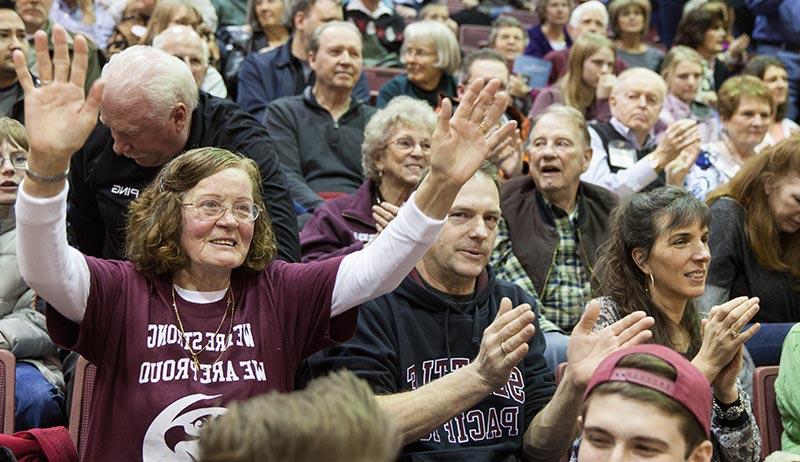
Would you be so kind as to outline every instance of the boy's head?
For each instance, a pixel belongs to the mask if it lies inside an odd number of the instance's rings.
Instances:
[[[647,344],[621,350],[610,355],[600,364],[586,388],[583,411],[581,416],[582,436],[579,452],[579,462],[631,460],[709,462],[714,448],[709,440],[712,402],[711,387],[705,376],[686,359],[671,349],[659,345]]]
[[[28,141],[24,126],[15,120],[7,117],[0,117],[0,160],[0,195],[0,206],[15,204],[18,188],[27,167]]]

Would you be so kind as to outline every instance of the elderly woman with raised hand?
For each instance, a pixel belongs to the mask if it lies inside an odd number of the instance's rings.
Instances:
[[[662,51],[645,43],[644,39],[648,32],[652,8],[649,0],[613,0],[609,5],[610,24],[615,36],[614,42],[618,57],[629,67],[643,67],[657,72],[665,55]]]
[[[51,65],[44,32],[35,35],[39,77],[50,84],[35,88],[22,53],[14,53],[15,68],[24,91],[31,150],[17,206],[21,275],[54,309],[48,311],[48,327],[56,342],[81,354],[98,366],[86,454],[87,460],[171,460],[196,456],[196,441],[174,441],[170,428],[184,426],[187,436],[196,436],[199,420],[224,412],[224,404],[271,390],[292,391],[298,361],[331,342],[347,338],[354,331],[357,312],[349,309],[395,288],[435,240],[454,198],[489,154],[495,136],[509,136],[516,124],[509,123],[487,139],[485,132],[501,114],[507,96],[497,93],[500,82],[475,81],[454,113],[449,99],[443,102],[432,141],[430,173],[394,219],[367,249],[342,257],[302,265],[273,261],[275,245],[259,190],[259,169],[252,161],[218,148],[199,148],[170,161],[132,206],[128,228],[130,262],[104,260],[84,256],[67,244],[65,231],[67,171],[72,154],[82,146],[95,125],[104,82],[95,84],[85,100],[82,89],[88,43],[81,37],[76,38],[71,71],[64,29],[54,27],[55,54]]]
[[[758,332],[759,324],[742,331],[758,310],[758,298],[739,297],[711,308],[707,319],[702,321],[694,299],[703,294],[710,256],[708,245],[709,209],[702,203],[679,187],[665,187],[638,193],[614,211],[609,238],[593,271],[597,284],[597,293],[602,297],[591,302],[601,304],[600,316],[596,329],[604,328],[636,310],[643,310],[655,319],[652,342],[672,348],[691,360],[710,382],[714,396],[714,409],[712,423],[713,460],[725,462],[742,461],[754,462],[759,460],[761,443],[747,397],[736,382],[742,368],[745,341]]]
[[[787,70],[783,62],[772,56],[763,55],[755,57],[748,62],[743,71],[743,75],[752,75],[762,80],[770,90],[775,108],[774,116],[762,143],[755,148],[757,152],[766,147],[774,144],[794,134],[800,133],[800,126],[794,121],[785,117],[788,110],[788,90],[789,86]]]
[[[751,76],[736,76],[727,80],[720,90],[718,103],[723,131],[720,140],[702,145],[698,158],[687,174],[684,185],[697,199],[704,200],[711,191],[729,181],[749,158],[755,155],[755,149],[762,141],[772,119],[773,105],[770,91],[759,79]]]
[[[661,69],[661,74],[667,84],[668,92],[663,104],[656,130],[656,139],[660,142],[664,135],[667,127],[678,120],[685,119],[696,120],[701,142],[706,143],[718,140],[721,132],[721,128],[717,112],[709,106],[695,100],[703,74],[704,59],[694,50],[686,46],[678,45],[673,47],[665,56]]]
[[[541,23],[528,29],[528,43],[524,51],[526,55],[542,58],[550,52],[572,47],[572,41],[566,29],[572,8],[570,0],[537,0],[535,10]]]
[[[425,102],[405,96],[398,96],[391,101],[388,106],[376,112],[365,127],[362,148],[364,173],[367,179],[356,193],[334,199],[318,209],[305,225],[300,235],[302,259],[306,261],[320,260],[351,253],[360,249],[374,238],[396,215],[400,206],[408,199],[430,161],[431,138],[436,122],[436,115]]]
[[[762,331],[749,342],[747,347],[757,365],[777,364],[783,339],[793,323],[800,322],[800,226],[800,136],[794,136],[780,142],[749,160],[727,184],[713,192],[709,197],[711,216],[709,241],[712,257],[707,288],[699,302],[702,307],[707,308],[728,298],[743,295],[760,297],[763,308],[754,319],[762,323]]]
[[[377,107],[383,108],[396,96],[405,95],[426,101],[433,109],[439,106],[441,96],[456,97],[457,83],[453,75],[459,67],[461,59],[460,48],[453,32],[447,26],[437,21],[426,20],[409,24],[404,31],[404,41],[401,51],[401,58],[407,73],[398,76],[381,86],[377,100]]]

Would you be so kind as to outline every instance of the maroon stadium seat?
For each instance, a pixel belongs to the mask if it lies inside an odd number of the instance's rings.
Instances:
[[[781,449],[781,435],[783,430],[781,418],[777,405],[775,389],[774,385],[778,376],[779,366],[763,366],[755,369],[753,384],[753,412],[762,438],[762,460],[773,452]]]
[[[75,372],[74,386],[70,409],[69,430],[70,436],[78,451],[78,458],[82,459],[86,446],[88,434],[89,419],[93,396],[96,373],[96,366],[81,356],[76,363]]]
[[[15,392],[15,367],[16,361],[14,355],[8,351],[0,350],[0,395],[3,399],[0,399],[0,412],[2,415],[0,433],[6,434],[10,434],[14,432],[14,414]]]

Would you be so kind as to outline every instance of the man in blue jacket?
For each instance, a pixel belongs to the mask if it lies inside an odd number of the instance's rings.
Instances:
[[[299,0],[293,2],[291,14],[292,27],[292,35],[287,43],[265,53],[252,52],[243,62],[238,74],[237,103],[259,121],[263,121],[265,109],[268,103],[282,97],[300,95],[307,86],[313,85],[315,78],[312,70],[308,64],[308,46],[314,32],[320,25],[332,21],[341,21],[343,17],[342,9],[339,3],[333,0]],[[361,74],[353,93],[357,100],[367,101],[370,95],[365,76]]]
[[[451,208],[446,223],[434,245],[395,291],[365,304],[360,311],[357,330],[351,340],[308,359],[313,376],[344,367],[370,383],[382,408],[393,418],[405,444],[400,460],[490,461],[505,460],[558,461],[574,437],[583,392],[597,364],[608,354],[625,345],[640,343],[649,338],[652,319],[639,312],[598,333],[591,332],[599,313],[599,306],[590,306],[573,332],[569,345],[569,362],[557,389],[543,356],[545,341],[536,318],[537,308],[531,296],[515,284],[496,280],[488,264],[500,218],[499,180],[496,167],[488,162],[463,186]]]
[[[797,121],[800,114],[798,103],[800,96],[800,0],[745,0],[746,5],[756,16],[752,38],[756,45],[756,53],[761,54],[775,56],[783,62],[786,67],[789,77],[789,93],[787,117]]]

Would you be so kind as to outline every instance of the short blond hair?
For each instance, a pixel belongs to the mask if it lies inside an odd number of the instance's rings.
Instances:
[[[230,404],[226,413],[209,422],[204,428],[199,441],[201,462],[297,461],[359,462],[388,462],[394,460],[400,448],[400,436],[389,417],[379,405],[367,383],[348,371],[341,371],[311,382],[305,390],[283,394],[274,391],[243,402]]]
[[[461,51],[457,40],[452,30],[440,22],[431,20],[424,20],[409,24],[404,30],[404,35],[403,52],[407,43],[418,40],[432,43],[436,52],[437,58],[433,66],[451,75],[459,69],[461,61]]]

